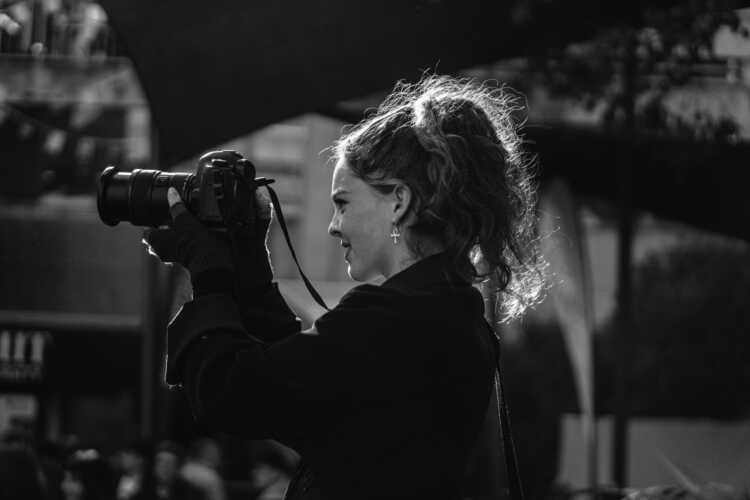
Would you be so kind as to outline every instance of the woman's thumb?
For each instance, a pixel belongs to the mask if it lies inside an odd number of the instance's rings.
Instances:
[[[177,190],[173,187],[169,187],[167,193],[167,200],[169,205],[170,213],[173,221],[181,214],[187,210]]]

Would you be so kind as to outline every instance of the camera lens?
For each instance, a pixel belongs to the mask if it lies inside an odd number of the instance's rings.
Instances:
[[[116,167],[109,166],[100,175],[97,192],[97,206],[100,218],[106,224],[113,226],[122,221],[128,221],[137,226],[154,226],[167,225],[171,221],[167,199],[167,189],[173,186],[180,194],[184,202],[190,206],[190,187],[195,174],[179,173],[166,173],[161,171],[136,169],[131,172],[119,172]]]

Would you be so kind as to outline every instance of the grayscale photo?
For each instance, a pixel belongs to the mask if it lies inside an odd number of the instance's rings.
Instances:
[[[659,2],[526,0],[254,0],[0,0],[0,500],[749,500],[750,490],[750,4],[735,0],[667,0]]]

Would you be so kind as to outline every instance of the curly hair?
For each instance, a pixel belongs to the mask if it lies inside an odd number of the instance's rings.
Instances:
[[[518,109],[516,97],[503,90],[471,81],[444,76],[426,76],[416,84],[399,83],[375,112],[348,131],[335,145],[335,157],[346,160],[353,173],[376,189],[384,180],[395,179],[405,183],[412,191],[413,201],[409,208],[416,221],[408,228],[415,238],[406,240],[410,250],[419,257],[425,256],[419,242],[425,235],[441,243],[452,260],[455,271],[466,280],[487,286],[495,299],[496,309],[505,320],[514,317],[539,298],[543,282],[535,234],[536,187],[533,178],[533,162],[523,154],[517,127],[512,115]]]

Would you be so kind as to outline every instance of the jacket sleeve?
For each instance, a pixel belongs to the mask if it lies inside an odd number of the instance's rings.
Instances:
[[[240,312],[243,326],[246,331],[253,331],[263,342],[275,342],[300,331],[301,323],[294,312],[290,309],[280,292],[276,282],[272,282],[252,295],[251,299],[246,301],[240,308]]]
[[[199,298],[208,295],[232,295],[238,302],[243,327],[247,330],[253,330],[265,341],[274,341],[279,340],[300,330],[300,321],[289,307],[279,291],[277,282],[268,282],[260,285],[252,286],[235,283],[235,277],[234,272],[223,269],[211,269],[190,277],[195,297]]]
[[[344,297],[338,306],[321,317],[310,332],[299,332],[274,343],[264,342],[253,333],[244,331],[237,307],[228,296],[206,296],[187,304],[169,327],[169,343],[174,342],[174,359],[168,363],[168,383],[183,385],[195,417],[214,429],[256,438],[285,436],[322,431],[342,413],[355,408],[366,408],[367,404],[418,394],[426,390],[431,370],[425,368],[431,357],[423,350],[397,341],[409,327],[373,286],[364,285],[356,288]]]

